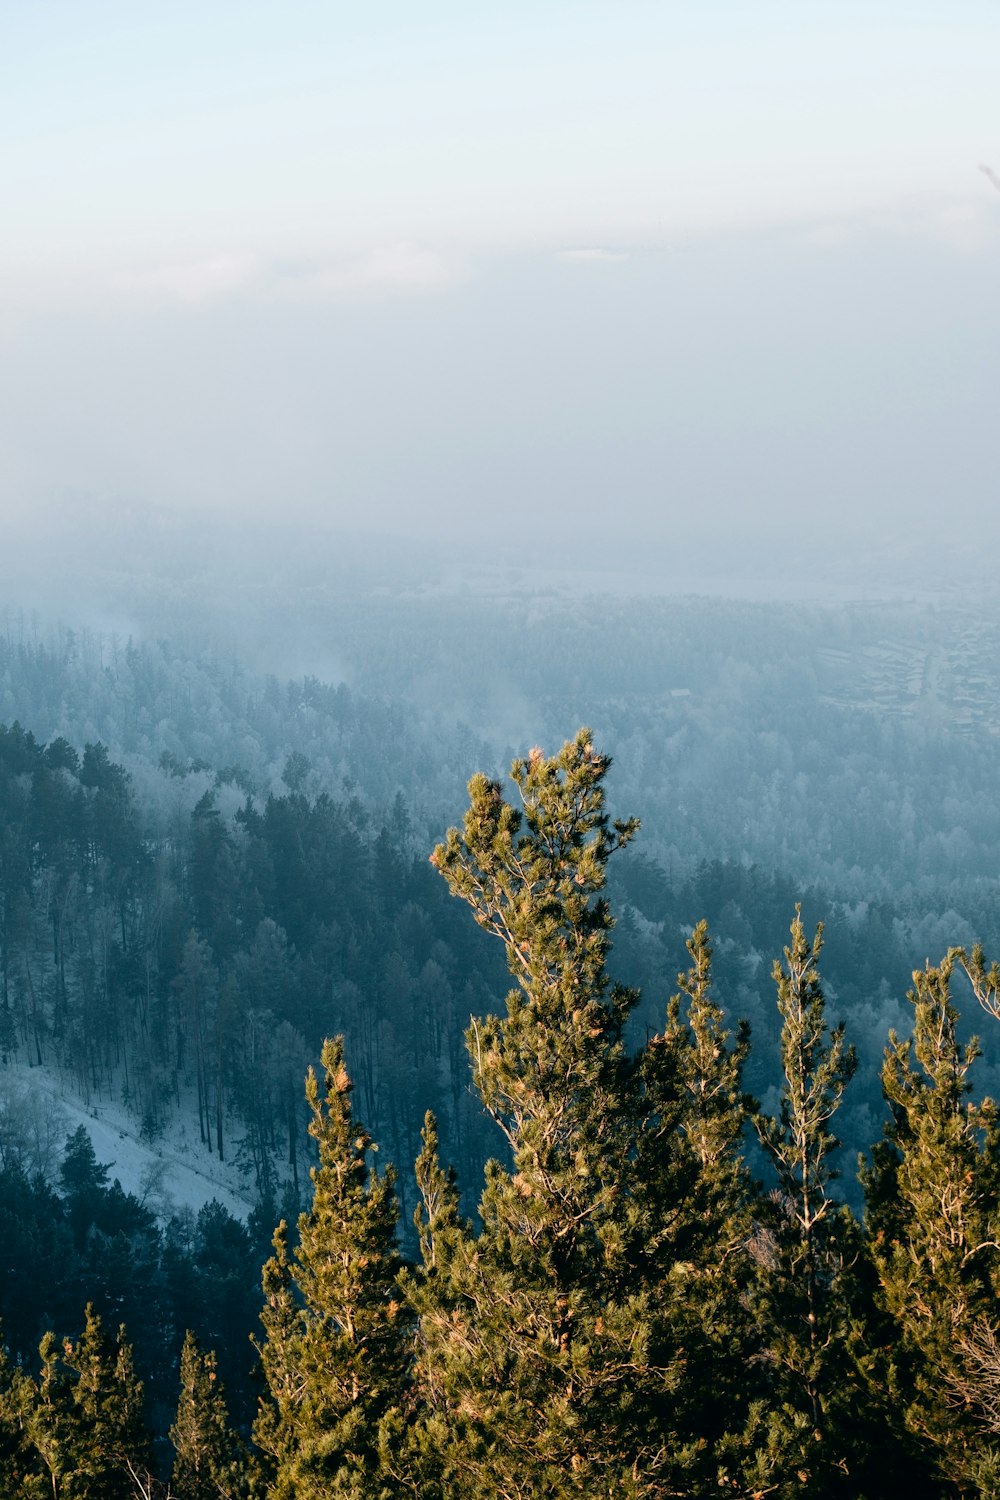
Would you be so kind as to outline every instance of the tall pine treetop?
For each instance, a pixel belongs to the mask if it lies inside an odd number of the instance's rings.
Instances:
[[[470,805],[461,831],[452,828],[430,858],[453,892],[469,903],[478,924],[504,942],[509,969],[520,987],[507,995],[507,1020],[490,1017],[473,1024],[467,1036],[475,1084],[485,1107],[508,1137],[528,1198],[546,1180],[565,1172],[579,1183],[600,1164],[607,1167],[607,1138],[620,1111],[623,1058],[620,1040],[622,1024],[637,997],[632,991],[610,986],[605,968],[613,919],[602,893],[609,857],[631,840],[639,827],[637,819],[611,822],[605,810],[604,781],[612,761],[596,751],[585,727],[551,759],[537,749],[511,766],[522,807],[506,802],[499,784],[480,774],[469,782]],[[595,1155],[590,1149],[597,1137],[604,1138]]]
[[[550,759],[537,748],[513,763],[511,774],[520,794],[521,810],[504,800],[500,784],[479,773],[469,783],[470,804],[462,831],[452,828],[430,857],[455,894],[470,902],[477,922],[504,941],[510,970],[536,1007],[556,1004],[573,996],[599,999],[606,986],[604,969],[612,920],[606,901],[600,895],[610,854],[628,843],[639,829],[638,819],[611,822],[605,810],[604,781],[612,760],[594,750],[589,729],[583,728]]]
[[[408,1361],[409,1328],[397,1286],[400,1259],[396,1243],[398,1209],[392,1168],[380,1174],[369,1164],[370,1136],[352,1117],[342,1038],[325,1041],[322,1052],[323,1090],[311,1068],[305,1083],[311,1117],[309,1129],[318,1147],[318,1165],[312,1169],[312,1207],[299,1218],[299,1245],[289,1258],[282,1225],[275,1237],[275,1255],[264,1268],[265,1306],[261,1317],[266,1337],[260,1349],[268,1389],[255,1428],[255,1439],[272,1466],[274,1500],[320,1500],[336,1494],[356,1500],[389,1500],[377,1453],[383,1424],[393,1423]]]

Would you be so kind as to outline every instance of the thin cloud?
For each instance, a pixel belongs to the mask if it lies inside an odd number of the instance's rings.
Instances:
[[[276,290],[282,294],[296,296],[341,297],[359,295],[380,295],[442,289],[459,279],[464,272],[461,262],[433,248],[410,241],[401,241],[388,245],[373,247],[357,255],[286,265],[274,269]]]
[[[224,255],[185,261],[172,262],[132,269],[119,273],[115,280],[123,290],[156,296],[185,304],[196,304],[228,298],[246,291],[259,282],[261,271],[259,264],[253,259]]]
[[[803,243],[834,247],[864,244],[880,238],[906,238],[939,244],[959,254],[974,254],[996,248],[998,231],[996,215],[980,194],[970,192],[960,195],[929,194],[914,196],[848,216],[803,226],[799,233]]]
[[[465,274],[465,263],[434,248],[405,240],[347,254],[328,254],[308,258],[272,259],[223,255],[129,269],[115,277],[116,286],[127,292],[149,295],[177,303],[194,305],[246,297],[262,300],[286,301],[367,298],[445,289]]]
[[[981,163],[978,170],[983,173],[997,190],[1000,191],[1000,177],[992,170],[990,166]]]
[[[628,252],[600,247],[582,247],[562,250],[556,252],[556,258],[562,261],[577,263],[591,263],[620,262],[629,259]]]

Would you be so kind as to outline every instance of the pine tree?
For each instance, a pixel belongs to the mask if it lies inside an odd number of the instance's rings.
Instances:
[[[690,1478],[690,1493],[715,1494],[730,1483],[757,1440],[753,1401],[762,1394],[755,1323],[748,1310],[749,1292],[758,1270],[749,1252],[758,1193],[742,1158],[743,1136],[757,1104],[743,1089],[742,1076],[749,1050],[749,1028],[742,1022],[731,1039],[722,1010],[712,997],[712,950],[706,922],[700,922],[687,941],[690,963],[669,1003],[665,1031],[649,1041],[641,1057],[642,1108],[633,1175],[633,1194],[638,1210],[636,1271],[645,1276],[654,1295],[660,1341],[665,1352],[673,1345],[684,1350],[684,1380],[658,1419],[673,1430],[674,1440],[703,1446]]]
[[[253,1431],[254,1441],[268,1461],[268,1473],[276,1475],[290,1470],[296,1459],[297,1445],[294,1416],[303,1388],[299,1355],[303,1318],[300,1301],[297,1297],[288,1255],[288,1227],[283,1219],[275,1230],[272,1243],[274,1253],[264,1265],[262,1275],[264,1303],[261,1316],[265,1337],[257,1346],[268,1391],[267,1397],[261,1400]]]
[[[436,1277],[445,1272],[455,1243],[471,1234],[471,1227],[460,1215],[457,1179],[453,1169],[443,1169],[440,1164],[437,1122],[432,1112],[428,1111],[425,1116],[422,1138],[422,1149],[415,1164],[415,1177],[420,1198],[414,1213],[414,1226],[417,1232],[421,1255],[421,1266],[425,1277]]]
[[[313,1202],[299,1220],[299,1245],[290,1259],[283,1224],[275,1237],[275,1255],[264,1269],[264,1338],[260,1351],[269,1393],[255,1427],[255,1439],[274,1469],[271,1494],[284,1500],[318,1500],[335,1495],[357,1500],[388,1500],[394,1489],[380,1468],[380,1429],[390,1421],[403,1393],[408,1356],[408,1327],[396,1282],[400,1266],[396,1242],[397,1207],[391,1168],[381,1175],[367,1164],[372,1141],[351,1118],[350,1083],[344,1064],[341,1039],[323,1044],[324,1095],[310,1069],[305,1090],[312,1115],[309,1129],[318,1146],[319,1162],[312,1170]]]
[[[60,1169],[60,1179],[76,1246],[82,1250],[88,1230],[99,1214],[104,1197],[108,1190],[109,1165],[99,1163],[87,1128],[82,1123],[67,1140]]]
[[[250,1491],[249,1454],[231,1427],[224,1395],[218,1380],[214,1351],[201,1354],[193,1334],[188,1330],[182,1350],[180,1365],[180,1393],[175,1420],[169,1433],[175,1452],[170,1486],[182,1500],[242,1500]]]
[[[421,1172],[425,1201],[424,1270],[412,1295],[420,1315],[419,1388],[430,1410],[427,1431],[438,1443],[442,1489],[454,1497],[649,1496],[671,1493],[692,1455],[676,1449],[649,1414],[664,1411],[683,1369],[676,1352],[652,1347],[656,1321],[653,1289],[633,1276],[635,1207],[629,1191],[639,1092],[635,1071],[623,1048],[622,1029],[637,995],[612,985],[605,970],[613,921],[603,892],[608,859],[633,839],[637,820],[610,823],[603,785],[611,760],[597,753],[585,728],[553,758],[537,750],[511,767],[522,807],[505,802],[498,783],[474,776],[463,831],[452,829],[431,858],[455,894],[469,901],[478,924],[502,941],[517,988],[507,995],[506,1016],[474,1021],[467,1034],[475,1088],[506,1141],[510,1163],[490,1162],[480,1206],[481,1232],[474,1237],[458,1223],[453,1189],[429,1150]]]
[[[718,1244],[717,1230],[731,1224],[731,1205],[746,1198],[748,1186],[741,1150],[742,1137],[756,1103],[743,1089],[742,1078],[750,1047],[749,1026],[740,1021],[732,1045],[722,1009],[712,997],[712,950],[706,921],[698,923],[686,945],[691,961],[688,971],[678,976],[679,994],[671,998],[666,1039],[667,1043],[680,1039],[681,1074],[686,1106],[681,1118],[681,1129],[699,1169],[701,1190],[705,1197],[705,1214],[711,1227],[701,1231]],[[682,1014],[682,994],[686,1002],[686,1014]]]
[[[650,1039],[640,1058],[639,1071],[643,1091],[636,1157],[635,1190],[638,1197],[647,1196],[656,1223],[650,1225],[647,1253],[667,1265],[683,1260],[709,1275],[739,1256],[751,1233],[754,1190],[742,1156],[742,1138],[756,1108],[755,1102],[742,1088],[742,1074],[749,1052],[749,1028],[741,1022],[731,1042],[723,1012],[712,997],[712,950],[706,922],[700,922],[687,941],[691,967],[678,976],[679,992],[671,996],[664,1033]]]
[[[957,1040],[957,1012],[950,995],[954,964],[965,957],[957,950],[936,966],[915,972],[909,998],[914,1008],[913,1037],[904,1041],[891,1032],[881,1078],[892,1116],[863,1176],[866,1193],[866,1229],[880,1287],[880,1300],[895,1329],[898,1346],[892,1375],[908,1428],[918,1443],[936,1453],[940,1470],[962,1495],[996,1494],[1000,1465],[988,1442],[981,1408],[968,1381],[977,1346],[997,1324],[997,1297],[1000,1290],[1000,1130],[993,1102],[972,1103],[970,1072],[980,1050],[975,1038],[965,1047]]]
[[[40,1369],[35,1397],[31,1404],[29,1423],[29,1440],[39,1459],[45,1478],[45,1492],[52,1495],[54,1500],[65,1495],[78,1464],[78,1441],[72,1401],[72,1386],[67,1370],[60,1360],[58,1342],[50,1330],[43,1337],[39,1347]]]
[[[148,1475],[150,1468],[150,1444],[144,1421],[142,1384],[137,1378],[122,1328],[114,1345],[110,1343],[92,1306],[87,1306],[85,1327],[78,1341],[65,1340],[60,1350],[52,1333],[46,1334],[40,1346],[41,1371],[30,1423],[31,1441],[46,1467],[51,1494],[62,1500],[133,1500],[135,1475]]]
[[[638,997],[633,992],[610,986],[605,968],[613,922],[603,891],[607,859],[631,840],[639,827],[636,819],[612,825],[604,809],[604,781],[611,759],[596,753],[585,728],[548,761],[539,749],[513,764],[512,775],[521,795],[523,813],[504,801],[499,784],[479,774],[468,784],[471,802],[462,833],[453,828],[431,858],[453,892],[470,903],[477,923],[503,942],[509,967],[520,987],[507,995],[507,1017],[474,1022],[467,1038],[476,1090],[516,1156],[524,1190],[519,1195],[542,1215],[533,1242],[546,1242],[555,1261],[571,1256],[587,1239],[585,1230],[598,1211],[592,1201],[594,1183],[584,1187],[581,1169],[589,1152],[606,1160],[609,1133],[621,1136],[624,1060],[620,1029]],[[565,1227],[552,1223],[546,1186],[555,1172],[571,1194],[565,1204]],[[570,1087],[556,1091],[552,1081],[565,1076]]]
[[[37,1393],[32,1381],[11,1363],[5,1347],[0,1343],[0,1483],[5,1500],[27,1500],[45,1484],[40,1457],[31,1440],[33,1410]]]
[[[441,1367],[449,1363],[448,1349],[463,1318],[457,1270],[473,1243],[472,1226],[461,1216],[456,1173],[440,1165],[437,1122],[429,1110],[424,1119],[421,1150],[414,1167],[419,1198],[413,1218],[420,1249],[420,1264],[400,1277],[402,1293],[419,1318],[418,1335],[423,1400],[413,1403],[408,1422],[386,1433],[383,1450],[386,1469],[395,1481],[398,1495],[409,1494],[424,1500],[443,1495],[448,1487],[445,1474],[453,1468],[447,1457],[453,1436],[446,1418],[448,1380]]]
[[[839,1143],[829,1127],[856,1068],[854,1050],[845,1043],[843,1025],[828,1030],[818,962],[822,948],[822,925],[808,941],[798,907],[783,960],[772,967],[782,1025],[780,1047],[783,1075],[778,1117],[758,1114],[755,1125],[778,1182],[770,1224],[762,1223],[757,1248],[763,1271],[759,1311],[773,1377],[770,1436],[760,1451],[785,1469],[785,1493],[796,1496],[862,1493],[868,1395],[850,1353],[857,1295],[856,1272],[860,1251],[853,1217],[829,1191],[838,1174],[831,1159]]]

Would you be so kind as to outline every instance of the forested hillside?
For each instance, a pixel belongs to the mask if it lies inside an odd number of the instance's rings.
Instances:
[[[895,1495],[901,1482],[927,1496],[993,1495],[1000,1473],[995,1407],[1000,1210],[996,1106],[970,1099],[978,1048],[959,1042],[954,996],[960,976],[991,1019],[1000,1011],[1000,970],[961,948],[913,975],[906,1031],[888,1039],[880,1080],[891,1114],[864,1162],[862,1222],[838,1198],[839,1124],[859,1064],[843,1025],[830,1027],[822,977],[823,935],[794,912],[784,953],[772,966],[780,1054],[769,1102],[746,1091],[750,1030],[728,1021],[716,997],[710,929],[700,922],[688,938],[689,965],[658,1026],[636,1049],[626,1040],[640,993],[612,982],[606,867],[638,834],[637,819],[610,819],[603,787],[609,764],[584,729],[552,759],[536,749],[513,766],[518,804],[482,773],[470,781],[470,811],[421,868],[468,904],[515,979],[503,1013],[474,1012],[465,1037],[480,1128],[492,1132],[494,1152],[474,1222],[463,1214],[460,1195],[480,1166],[444,1167],[437,1118],[428,1108],[416,1161],[416,1244],[400,1237],[402,1177],[378,1161],[338,1038],[322,1045],[322,1087],[310,1067],[305,1091],[315,1166],[294,1233],[282,1220],[263,1274],[260,1395],[238,1351],[252,1301],[250,1267],[274,1205],[253,1084],[241,1112],[262,1204],[247,1229],[214,1206],[161,1228],[141,1203],[108,1181],[82,1126],[66,1144],[55,1193],[11,1143],[0,1183],[5,1220],[8,1363],[0,1371],[0,1430],[8,1494],[233,1496],[458,1496]],[[196,1054],[172,1057],[174,1089],[187,1076],[208,1147],[226,1151],[225,1101],[243,1099],[244,1075],[225,1075],[226,1017],[253,1026],[245,985],[251,973],[275,996],[291,981],[273,940],[238,964],[241,909],[221,879],[238,857],[207,793],[194,810],[187,854],[189,931],[166,997],[148,980],[156,950],[146,946],[146,988],[94,984],[94,952],[109,974],[139,951],[137,911],[152,902],[142,842],[131,838],[127,780],[100,748],[38,743],[18,727],[1,739],[6,770],[5,872],[18,869],[17,813],[43,847],[41,810],[61,796],[61,870],[80,902],[48,905],[46,938],[53,951],[43,986],[27,914],[38,896],[28,868],[6,932],[9,1046],[70,1047],[78,1005],[134,1020],[83,1054],[93,1088],[131,1057],[169,1074],[156,1039]],[[301,852],[314,814],[327,841],[338,828],[333,811],[291,788],[237,821],[257,865],[276,862],[266,823],[293,828]],[[269,1124],[285,1126],[294,1163],[298,1103],[291,1081]],[[31,1287],[38,1322],[71,1330],[30,1352]],[[310,930],[310,906],[303,895],[285,912],[298,939]],[[43,891],[57,889],[56,843],[45,848]],[[260,1019],[263,1034],[288,1037],[278,1010]],[[432,1099],[435,1068],[406,1082]],[[368,1058],[368,1103],[377,1105],[379,1075]],[[256,1085],[281,1074],[276,1054]],[[377,910],[377,858],[367,900]],[[104,950],[91,911],[103,911]]]
[[[478,766],[498,789],[509,724],[490,724],[506,668],[476,657],[475,630],[552,628],[547,665],[527,661],[513,720],[555,721],[584,695],[584,662],[607,694],[613,807],[641,815],[634,845],[609,864],[606,892],[616,921],[610,972],[621,985],[597,1051],[606,1044],[639,1093],[621,1110],[620,1160],[646,1162],[651,1190],[681,1194],[657,1253],[640,1249],[658,1213],[638,1196],[616,1229],[613,1278],[648,1278],[649,1298],[708,1253],[689,1238],[706,1165],[677,1165],[688,1053],[701,1025],[729,1029],[727,1199],[735,1280],[705,1292],[719,1329],[703,1329],[696,1378],[682,1297],[672,1331],[651,1332],[586,1251],[591,1329],[605,1319],[632,1350],[659,1338],[676,1348],[627,1418],[622,1409],[599,1417],[653,1466],[635,1494],[828,1493],[829,1474],[862,1472],[843,1453],[835,1417],[819,1447],[800,1449],[828,1398],[826,1383],[844,1381],[930,1494],[973,1494],[991,1473],[985,1386],[991,1364],[992,1105],[964,1102],[999,1093],[1000,1026],[978,1007],[954,946],[1000,949],[993,825],[988,810],[998,743],[988,720],[946,715],[941,672],[930,692],[874,689],[868,632],[827,658],[828,678],[800,659],[828,636],[827,622],[795,610],[770,622],[746,606],[654,610],[646,618],[656,640],[672,632],[654,681],[625,608],[609,618],[604,662],[580,604],[542,602],[520,627],[509,605],[472,628],[464,605],[446,629],[434,605],[391,669],[374,635],[369,688],[258,676],[248,666],[176,647],[10,623],[0,642],[0,1208],[7,1270],[0,1276],[0,1317],[12,1362],[6,1410],[77,1411],[87,1358],[122,1360],[103,1353],[98,1318],[110,1335],[123,1320],[153,1446],[142,1461],[166,1477],[185,1331],[185,1401],[212,1387],[212,1359],[228,1393],[233,1490],[176,1481],[174,1494],[237,1494],[276,1481],[301,1437],[275,1383],[285,1357],[264,1352],[272,1415],[256,1417],[261,1268],[274,1226],[283,1217],[293,1229],[265,1279],[268,1342],[325,1295],[309,1272],[309,1168],[325,1161],[337,1080],[350,1078],[360,1121],[351,1140],[373,1140],[397,1167],[391,1194],[367,1178],[371,1158],[359,1146],[351,1169],[358,1214],[377,1190],[385,1270],[425,1257],[418,1279],[375,1292],[374,1317],[388,1296],[400,1318],[394,1373],[364,1421],[397,1447],[399,1422],[429,1453],[385,1470],[387,1448],[360,1461],[382,1487],[356,1493],[503,1494],[486,1429],[447,1426],[473,1371],[411,1370],[410,1342],[485,1290],[460,1276],[447,1292],[420,1290],[443,1245],[498,1259],[491,1274],[514,1295],[521,1255],[476,1236],[517,1234],[496,1172],[522,1176],[524,1114],[516,1073],[542,1045],[529,1028],[507,1066],[497,1104],[482,1062],[531,1011],[503,1020],[503,950],[451,900],[427,856],[460,802],[458,786]],[[900,1323],[899,1365],[873,1352],[891,1347],[914,1279],[893,1248],[922,1214],[919,1164],[900,1175],[916,1123],[947,1074],[954,1079],[940,1128],[967,1155],[971,1196],[959,1213],[981,1224],[976,1246],[963,1242],[961,1342]],[[219,1206],[161,1209],[142,1191],[123,1189],[78,1130],[68,1142],[27,1102],[19,1081],[34,1069],[89,1108],[124,1104],[152,1149],[182,1123],[257,1205],[246,1225]],[[790,1157],[788,983],[819,971],[829,1019],[846,1028],[827,1077],[841,1150],[817,1136],[820,1206],[795,1215],[803,1170]],[[814,1286],[841,1297],[826,1335],[840,1351],[825,1374],[787,1321],[786,1293],[766,1278],[819,1254]],[[577,1451],[602,1375],[524,1493],[544,1493]],[[722,1382],[717,1341],[732,1338],[752,1368],[798,1370],[796,1395],[765,1379]],[[466,722],[415,676],[416,653],[435,639],[443,671],[468,698]],[[665,1392],[684,1391],[688,1417],[670,1416],[676,1458],[661,1474],[639,1426],[660,1432]],[[928,1381],[964,1410],[962,1455],[934,1457],[948,1446],[942,1414],[923,1411]],[[906,993],[926,959],[925,1034],[882,1069],[889,1028],[907,1036],[922,1014]],[[344,1057],[330,1064],[326,1102],[301,1090],[326,1038],[344,1036]],[[730,1406],[701,1431],[699,1380],[721,1383]],[[950,637],[909,616],[913,648],[940,660]],[[33,1417],[23,1487],[28,1496],[46,1440]],[[539,796],[570,775],[532,751]],[[934,1014],[956,1048],[937,1065],[927,1052]],[[583,1467],[567,1493],[604,1494],[597,1469]],[[481,1353],[502,1385],[507,1334]],[[791,1353],[764,1352],[765,1323],[788,1333]],[[801,902],[776,1001],[772,970]],[[889,1390],[908,1389],[913,1416],[888,1411]],[[870,1448],[865,1493],[888,1493]],[[476,1477],[455,1450],[484,1443]],[[805,1487],[779,1488],[788,1464],[801,1464]],[[46,1328],[72,1345],[37,1355]],[[582,876],[597,906],[606,871]],[[302,1262],[295,1260],[298,1214],[306,1208]],[[962,1052],[974,1028],[986,1055]],[[911,1248],[928,1268],[943,1251]],[[677,970],[694,964],[669,1005]]]
[[[424,858],[413,853],[405,805],[399,797],[382,827],[357,802],[304,792],[305,758],[289,758],[283,792],[258,799],[244,792],[230,818],[216,805],[228,783],[211,779],[188,812],[180,801],[158,833],[133,796],[128,775],[99,742],[77,751],[61,738],[42,745],[17,723],[0,728],[0,807],[3,857],[0,957],[4,1052],[69,1074],[84,1099],[121,1093],[154,1138],[170,1109],[190,1108],[207,1150],[244,1159],[262,1198],[275,1194],[277,1159],[297,1186],[302,1142],[299,1128],[301,1077],[327,1030],[347,1029],[369,1116],[403,1160],[419,1137],[409,1100],[430,1093],[461,1157],[467,1152],[465,1093],[455,1062],[464,1017],[495,1002],[496,972],[444,898]],[[186,772],[168,761],[163,780],[185,783]]]
[[[286,769],[309,802],[324,794],[339,806],[367,848],[385,831],[404,864],[419,868],[460,799],[471,766],[498,775],[525,742],[558,743],[572,724],[587,718],[616,761],[614,797],[644,819],[640,847],[611,875],[619,915],[618,966],[645,991],[632,1035],[658,1025],[669,977],[682,962],[684,937],[703,915],[712,923],[728,1006],[753,1020],[757,1044],[752,1083],[764,1093],[774,1065],[776,1032],[765,976],[795,900],[827,927],[827,984],[873,1075],[889,1026],[903,1024],[902,1000],[913,965],[959,943],[1000,944],[994,787],[1000,776],[994,620],[987,614],[900,604],[823,609],[707,600],[576,599],[495,577],[483,600],[438,590],[387,595],[360,572],[311,589],[295,607],[300,655],[334,657],[353,685],[258,676],[247,664],[151,639],[138,642],[52,628],[11,615],[0,643],[0,719],[19,720],[42,741],[64,737],[78,750],[100,740],[127,770],[140,828],[180,850],[205,792],[240,848],[242,810],[289,798]],[[254,644],[256,629],[289,640],[278,597],[257,584],[258,621],[240,614],[239,595],[250,587],[237,568],[218,599],[181,595],[191,632],[231,610]],[[852,1150],[863,1150],[882,1116],[878,1088],[861,1082],[844,1132]],[[336,1006],[325,1028],[292,1021],[314,1050],[323,1031],[350,1025]],[[165,603],[151,587],[145,607],[154,619]],[[269,912],[298,951],[281,912]],[[987,1061],[992,1068],[1000,1051],[987,1036]]]

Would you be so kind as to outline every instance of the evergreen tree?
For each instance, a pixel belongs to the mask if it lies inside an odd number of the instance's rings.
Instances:
[[[324,1093],[321,1097],[314,1072],[307,1075],[306,1094],[312,1116],[309,1129],[318,1146],[319,1162],[312,1170],[312,1207],[299,1218],[299,1244],[290,1260],[283,1224],[275,1237],[275,1255],[264,1269],[264,1342],[259,1346],[269,1393],[255,1427],[255,1439],[272,1463],[274,1496],[281,1500],[318,1500],[335,1495],[357,1500],[389,1500],[396,1491],[379,1464],[380,1431],[393,1420],[393,1409],[401,1398],[408,1359],[408,1328],[396,1282],[400,1264],[395,1242],[397,1211],[392,1168],[381,1175],[367,1164],[373,1142],[351,1117],[349,1083],[340,1039],[323,1044]]]
[[[98,1163],[95,1151],[87,1127],[82,1123],[67,1140],[60,1169],[60,1181],[64,1192],[68,1215],[77,1248],[82,1249],[89,1227],[99,1215],[101,1202],[107,1191],[108,1165]]]
[[[61,1352],[51,1332],[44,1337],[40,1348],[41,1370],[31,1423],[31,1439],[45,1466],[53,1500],[133,1500],[135,1476],[148,1475],[150,1468],[149,1440],[144,1421],[142,1384],[137,1380],[123,1328],[112,1346],[91,1306],[87,1307],[84,1331],[76,1342],[65,1340]]]
[[[758,1331],[747,1306],[757,1268],[749,1252],[758,1193],[742,1158],[743,1136],[756,1105],[742,1087],[743,1070],[749,1051],[749,1028],[741,1022],[732,1040],[721,1008],[712,997],[712,950],[706,922],[700,922],[687,941],[691,967],[678,976],[679,992],[670,998],[665,1031],[649,1041],[639,1060],[643,1094],[632,1181],[636,1208],[634,1271],[645,1278],[653,1295],[659,1340],[664,1351],[673,1346],[684,1351],[684,1378],[665,1409],[649,1417],[700,1454],[690,1477],[690,1493],[714,1494],[731,1483],[757,1441],[753,1399],[761,1396]]]
[[[679,1124],[699,1173],[699,1185],[704,1201],[701,1217],[709,1226],[700,1231],[718,1246],[720,1229],[739,1235],[743,1227],[732,1224],[731,1207],[745,1200],[750,1189],[741,1152],[743,1134],[756,1103],[743,1089],[743,1072],[750,1050],[749,1026],[740,1021],[732,1045],[723,1012],[712,996],[712,950],[706,921],[698,923],[686,944],[691,962],[688,972],[678,975],[679,993],[671,998],[664,1042],[678,1048],[685,1107]]]
[[[760,1452],[777,1459],[785,1476],[779,1493],[798,1496],[838,1494],[853,1497],[865,1491],[867,1393],[851,1355],[857,1297],[858,1235],[850,1212],[829,1190],[838,1174],[831,1159],[839,1143],[829,1127],[856,1067],[854,1050],[845,1044],[843,1025],[828,1030],[818,962],[822,947],[822,925],[808,941],[798,907],[783,960],[772,967],[782,1025],[780,1046],[783,1075],[778,1117],[758,1114],[756,1128],[778,1182],[769,1224],[763,1222],[757,1244],[763,1270],[759,1308],[773,1379],[769,1437]]]
[[[453,1168],[441,1168],[436,1118],[429,1110],[425,1115],[421,1150],[414,1167],[419,1198],[413,1217],[420,1250],[419,1266],[400,1275],[402,1293],[419,1317],[417,1341],[425,1356],[419,1361],[419,1380],[424,1400],[413,1402],[406,1421],[387,1428],[383,1448],[383,1461],[400,1494],[411,1494],[424,1500],[440,1496],[446,1491],[446,1470],[455,1471],[446,1458],[453,1436],[447,1420],[447,1377],[440,1367],[442,1351],[462,1323],[463,1310],[458,1277],[459,1262],[474,1240],[472,1226],[461,1216],[456,1175]]]
[[[936,1452],[940,1471],[960,1495],[995,1494],[1000,1486],[1000,1456],[987,1441],[981,1401],[977,1401],[970,1377],[977,1365],[976,1350],[996,1327],[1000,1272],[1000,1130],[994,1103],[970,1101],[970,1071],[980,1051],[976,1039],[963,1047],[956,1034],[957,1012],[950,994],[953,968],[965,956],[955,951],[935,967],[915,972],[909,998],[914,1008],[913,1037],[903,1040],[891,1032],[881,1082],[892,1115],[863,1175],[866,1194],[866,1229],[880,1287],[880,1300],[894,1326],[898,1345],[892,1375],[908,1428],[919,1444]]]
[[[183,1344],[180,1366],[180,1393],[175,1420],[169,1433],[175,1452],[170,1486],[182,1500],[242,1500],[250,1491],[249,1455],[231,1427],[224,1395],[218,1379],[214,1352],[201,1353],[193,1334],[189,1330]]]
[[[638,830],[636,820],[610,823],[603,785],[610,763],[583,729],[551,759],[536,750],[511,768],[522,808],[506,803],[498,783],[475,776],[462,832],[453,828],[431,858],[453,892],[468,901],[479,924],[502,941],[517,988],[507,995],[506,1016],[474,1021],[467,1034],[475,1087],[509,1147],[509,1164],[489,1163],[476,1238],[458,1220],[453,1187],[428,1139],[421,1165],[424,1267],[411,1294],[421,1317],[417,1377],[428,1410],[427,1443],[436,1445],[443,1493],[454,1497],[649,1496],[672,1493],[692,1458],[649,1418],[664,1411],[683,1369],[676,1352],[654,1345],[654,1293],[635,1272],[629,1180],[639,1090],[622,1042],[622,1028],[637,996],[610,983],[606,970],[613,921],[603,892],[607,862]]]
[[[5,1348],[0,1343],[0,1487],[0,1493],[8,1500],[27,1500],[45,1484],[40,1457],[31,1440],[33,1410],[37,1392],[31,1380],[11,1362]]]
[[[440,1275],[448,1265],[454,1244],[471,1233],[471,1225],[460,1215],[457,1178],[453,1168],[443,1169],[440,1164],[437,1122],[432,1112],[428,1111],[425,1116],[421,1152],[415,1164],[415,1176],[420,1197],[413,1216],[420,1249],[421,1266],[424,1276],[430,1278]]]
[[[50,1330],[43,1337],[39,1347],[40,1369],[35,1397],[31,1404],[29,1435],[31,1444],[38,1456],[45,1479],[45,1492],[57,1500],[66,1495],[78,1465],[79,1443],[72,1397],[72,1386],[67,1370],[60,1360],[58,1342]]]
[[[273,1256],[263,1265],[262,1282],[264,1302],[260,1320],[264,1329],[264,1341],[256,1343],[267,1387],[267,1396],[261,1399],[252,1435],[258,1448],[265,1456],[267,1472],[273,1478],[290,1472],[297,1458],[295,1415],[304,1388],[299,1348],[301,1340],[303,1319],[300,1301],[297,1297],[288,1255],[288,1234],[286,1221],[282,1220],[273,1234]],[[295,1493],[286,1486],[286,1493]]]

